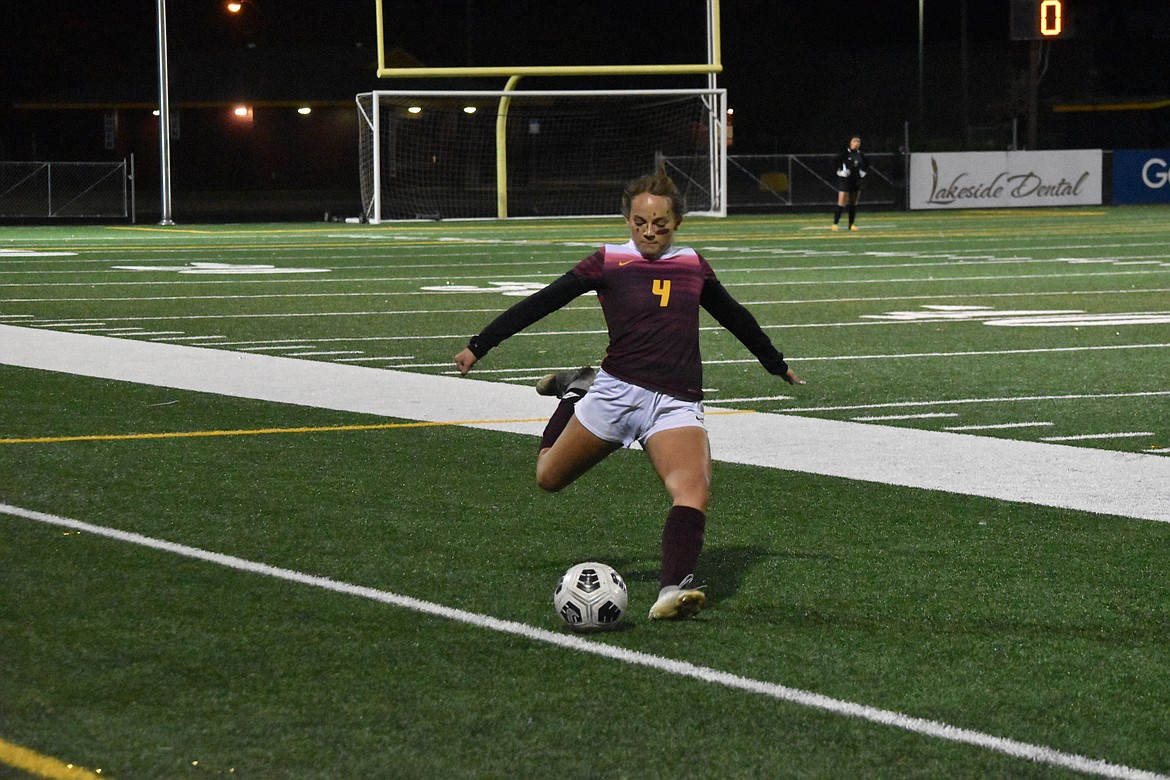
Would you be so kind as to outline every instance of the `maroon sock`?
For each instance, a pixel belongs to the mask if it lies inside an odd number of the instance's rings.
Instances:
[[[558,406],[547,423],[541,438],[539,446],[541,450],[551,447],[563,431],[572,417],[575,405],[582,396],[573,394],[565,397]]]
[[[692,574],[703,546],[706,517],[704,512],[689,506],[675,505],[669,510],[663,530],[661,541],[661,556],[660,587],[680,584],[687,575]]]

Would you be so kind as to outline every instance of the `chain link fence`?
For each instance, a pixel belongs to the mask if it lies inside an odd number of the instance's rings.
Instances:
[[[127,218],[130,214],[128,202],[128,173],[126,161],[118,162],[0,162],[0,217],[17,218]]]
[[[837,203],[837,185],[833,170],[835,154],[770,154],[766,155],[728,155],[728,207],[739,212],[805,209]],[[866,153],[870,168],[862,189],[862,200],[867,206],[880,205],[901,207],[905,205],[904,157],[893,153]]]

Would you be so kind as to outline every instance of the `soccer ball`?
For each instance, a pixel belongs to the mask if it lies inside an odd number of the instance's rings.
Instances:
[[[621,576],[611,567],[603,563],[593,562],[583,562],[575,565],[565,572],[557,584],[553,596],[554,608],[559,616],[570,629],[581,632],[613,629],[625,614],[628,602],[627,586]]]

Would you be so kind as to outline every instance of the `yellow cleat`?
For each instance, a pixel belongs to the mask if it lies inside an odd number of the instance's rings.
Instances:
[[[649,614],[649,620],[685,619],[692,617],[702,610],[706,603],[706,597],[702,590],[687,588],[693,578],[689,574],[679,586],[667,586],[661,590],[657,600],[651,608]]]
[[[839,230],[839,225],[835,223],[833,223],[830,228],[834,232]]]

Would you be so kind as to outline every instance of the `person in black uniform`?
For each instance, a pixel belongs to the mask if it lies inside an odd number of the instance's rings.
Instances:
[[[848,230],[856,230],[855,220],[862,180],[867,174],[869,166],[867,159],[861,151],[861,138],[855,135],[851,137],[848,147],[835,158],[835,174],[837,178],[838,198],[834,213],[832,228],[835,231],[839,229],[839,221],[844,210],[848,212]]]

